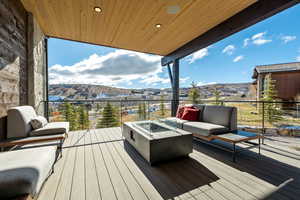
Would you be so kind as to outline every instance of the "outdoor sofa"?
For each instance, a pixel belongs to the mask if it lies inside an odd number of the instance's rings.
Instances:
[[[21,146],[25,145],[32,144],[42,145],[48,142],[58,141],[58,153],[61,153],[62,146],[64,141],[67,136],[69,129],[69,122],[52,122],[48,123],[43,127],[33,130],[33,129],[30,123],[31,119],[32,119],[38,116],[32,106],[20,106],[16,107],[8,109],[7,125],[7,133],[6,140],[0,142],[0,147],[4,148],[7,147],[12,147]]]
[[[204,139],[208,141],[213,140],[215,135],[223,134],[230,132],[237,132],[237,109],[234,107],[225,106],[207,105],[193,105],[193,107],[198,108],[200,111],[199,117],[197,121],[192,121],[184,120],[174,117],[165,119],[171,123],[177,123],[178,128],[180,128],[186,131],[193,133],[193,136],[199,138]]]
[[[41,190],[42,186],[46,180],[53,171],[53,166],[56,160],[56,146],[44,146],[44,147],[24,149],[11,151],[1,152],[0,155],[0,199],[14,199],[23,200],[35,199],[38,195],[39,191]]]

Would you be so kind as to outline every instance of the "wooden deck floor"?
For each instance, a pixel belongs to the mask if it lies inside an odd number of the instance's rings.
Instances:
[[[194,150],[190,157],[160,164],[154,167],[149,166],[132,147],[122,141],[121,128],[109,128],[70,133],[70,137],[66,140],[63,151],[63,157],[55,164],[55,172],[48,179],[39,196],[38,200],[95,200],[99,199],[106,200],[113,200],[132,199],[137,200],[152,199],[190,199],[213,200],[258,199],[272,199],[277,200],[300,199],[300,153],[295,151],[275,146],[269,139],[263,147],[261,158],[257,157],[256,149],[246,152],[238,156],[238,163],[231,163],[231,154],[194,141]]]

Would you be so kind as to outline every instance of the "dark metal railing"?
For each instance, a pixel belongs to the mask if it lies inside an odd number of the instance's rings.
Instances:
[[[71,127],[71,130],[86,128],[100,128],[118,126],[127,121],[145,120],[169,117],[171,116],[171,108],[172,100],[163,100],[159,99],[151,100],[136,99],[132,100],[100,99],[95,100],[75,100],[53,101],[45,101],[47,106],[46,115],[50,121],[61,120],[71,120],[72,125],[78,123],[82,125]],[[238,107],[238,125],[241,127],[245,126],[256,131],[258,131],[265,135],[267,131],[277,128],[278,129],[284,129],[283,127],[300,129],[300,102],[270,101],[238,100],[237,101],[227,100],[221,100],[217,101],[213,100],[200,100],[201,104],[225,105]],[[178,103],[179,105],[193,103],[189,100],[181,99]],[[84,117],[88,116],[89,125],[84,124]],[[67,106],[71,113],[67,113],[64,106]],[[84,110],[85,114],[81,111]]]

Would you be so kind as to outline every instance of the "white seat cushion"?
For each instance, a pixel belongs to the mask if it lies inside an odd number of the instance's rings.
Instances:
[[[31,131],[30,136],[35,136],[50,135],[64,133],[68,133],[69,131],[69,122],[53,122],[49,123],[45,126],[41,128]]]
[[[36,195],[40,190],[42,185],[49,175],[56,158],[56,147],[52,146],[45,147],[20,150],[12,151],[8,152],[0,153],[0,199],[10,198],[26,194]]]
[[[228,130],[229,129],[225,127],[220,125],[203,122],[185,122],[187,123],[183,123],[183,130],[190,132],[194,134],[198,134],[202,136],[209,136],[215,134],[226,133]]]
[[[183,123],[188,122],[188,120],[183,120],[179,118],[173,117],[168,117],[170,118],[166,118],[164,119],[166,124],[169,124],[171,126],[176,126],[177,128],[181,128],[182,130],[183,126]]]

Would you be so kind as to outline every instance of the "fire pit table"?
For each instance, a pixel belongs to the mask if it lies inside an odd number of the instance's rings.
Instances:
[[[143,157],[152,165],[155,163],[162,161],[169,160],[173,158],[187,156],[192,152],[192,142],[193,138],[192,133],[190,133],[175,127],[167,125],[161,121],[139,121],[135,122],[124,122],[122,129],[122,134],[126,141],[134,147],[140,154]]]

